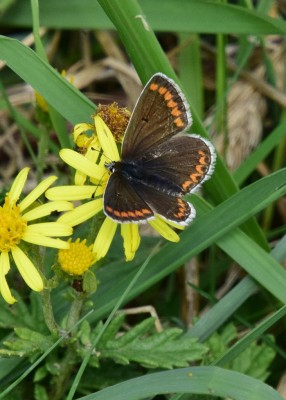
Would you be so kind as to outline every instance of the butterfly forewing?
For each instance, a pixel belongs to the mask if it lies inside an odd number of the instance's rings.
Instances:
[[[184,195],[192,191],[201,185],[206,180],[210,177],[213,171],[213,166],[215,155],[213,147],[211,143],[195,135],[182,135],[171,139],[162,143],[143,156],[142,159],[137,161],[145,172],[147,183],[149,180],[149,185],[154,186],[159,190],[174,196],[179,196]]]
[[[183,131],[189,127],[192,122],[188,104],[183,94],[178,86],[170,79],[159,72],[151,78],[144,88],[136,104],[123,139],[122,150],[122,159],[126,160],[140,157],[150,149],[178,133]]]

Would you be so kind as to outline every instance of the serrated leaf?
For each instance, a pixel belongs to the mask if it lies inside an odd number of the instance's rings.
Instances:
[[[15,328],[15,332],[17,336],[15,336],[8,340],[4,341],[4,345],[8,348],[6,349],[1,349],[0,352],[1,355],[7,354],[8,350],[13,353],[15,357],[17,355],[21,357],[25,355],[27,356],[37,352],[43,353],[46,350],[53,345],[53,340],[50,336],[46,336],[39,333],[31,330],[27,328]]]
[[[275,351],[265,342],[258,344],[255,340],[231,362],[225,363],[225,368],[237,371],[261,380],[265,380],[269,374],[268,371],[269,366],[275,356]],[[205,358],[204,364],[209,364],[219,357],[220,355],[225,353],[232,344],[234,340],[237,340],[238,334],[234,324],[229,324],[224,328],[222,332],[213,334],[210,339],[206,342],[209,347],[209,352]],[[267,338],[273,340],[272,336],[268,335]]]
[[[241,372],[250,376],[263,381],[267,378],[269,374],[268,370],[269,366],[276,354],[273,348],[270,347],[267,343],[263,342],[260,345],[254,342],[236,358],[234,360],[231,364],[230,368],[236,371]],[[270,335],[266,337],[270,338]]]
[[[13,294],[17,300],[17,304],[14,304],[12,308],[6,303],[2,300],[0,300],[0,327],[6,328],[25,327],[32,329],[37,328],[37,331],[45,333],[48,332],[46,325],[44,321],[40,297],[37,293],[31,293],[30,299],[30,303],[29,307],[18,294],[18,293],[13,290]]]
[[[119,330],[125,318],[124,314],[120,313],[119,315],[118,313],[110,323],[108,327],[102,336],[100,342],[104,347],[104,344],[110,341],[115,337]],[[94,338],[97,334],[97,332],[94,332]]]
[[[90,338],[91,333],[91,329],[90,325],[88,321],[84,320],[81,324],[78,332],[77,335],[79,337],[82,344],[87,346],[88,345],[89,345],[91,341]]]
[[[100,353],[99,359],[111,358],[116,362],[122,364],[128,364],[135,361],[145,367],[152,368],[163,368],[170,369],[176,367],[188,366],[191,361],[199,360],[207,350],[206,346],[198,343],[196,338],[182,336],[183,330],[176,328],[168,328],[159,333],[154,332],[154,318],[148,318],[118,338],[115,338],[120,327],[118,322],[123,323],[124,317],[117,316],[112,327],[110,332],[106,332],[105,340],[99,342],[97,348]]]

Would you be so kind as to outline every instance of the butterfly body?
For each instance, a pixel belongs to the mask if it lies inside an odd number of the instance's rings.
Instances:
[[[183,94],[177,85],[165,75],[158,73],[153,76],[144,88],[136,104],[125,133],[122,145],[122,156],[121,161],[106,163],[106,168],[111,172],[104,195],[104,213],[118,223],[144,222],[155,217],[156,214],[167,220],[186,226],[195,217],[195,208],[181,197],[198,188],[212,174],[215,157],[214,149],[210,142],[196,135],[184,134],[185,130],[189,127],[192,121],[188,104]]]
[[[180,186],[175,182],[171,180],[166,177],[160,175],[160,171],[150,171],[146,165],[148,163],[143,160],[136,160],[136,162],[130,161],[125,161],[121,160],[123,161],[114,162],[106,165],[106,168],[113,172],[117,171],[129,181],[131,185],[137,183],[162,192],[172,196],[179,196],[183,194]]]

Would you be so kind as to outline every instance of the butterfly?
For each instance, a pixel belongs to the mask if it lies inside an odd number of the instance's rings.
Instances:
[[[131,116],[123,138],[120,161],[111,161],[104,165],[110,172],[104,194],[104,213],[118,223],[134,223],[145,222],[158,215],[164,219],[182,225],[188,225],[195,216],[195,209],[192,204],[184,200],[183,196],[192,192],[211,176],[214,169],[215,153],[213,145],[206,139],[193,134],[184,133],[192,123],[191,113],[186,98],[178,86],[172,79],[161,73],[155,73],[147,83],[138,99]]]

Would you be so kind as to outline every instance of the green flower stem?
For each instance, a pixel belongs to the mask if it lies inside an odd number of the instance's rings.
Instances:
[[[52,335],[56,337],[58,336],[58,327],[54,318],[54,315],[51,302],[50,289],[44,289],[42,293],[42,303],[44,318],[47,326]]]
[[[60,374],[57,376],[55,381],[54,381],[52,393],[50,394],[49,398],[53,400],[62,400],[66,391],[70,385],[70,377],[74,369],[74,367],[78,360],[77,355],[73,347],[68,347],[66,354],[60,365]]]
[[[76,292],[75,298],[71,306],[68,317],[66,329],[68,330],[72,328],[78,321],[79,320],[82,309],[86,295],[83,293],[78,293]],[[72,332],[75,333],[75,330]]]
[[[42,302],[42,308],[45,321],[48,328],[51,333],[54,337],[58,337],[58,327],[55,320],[51,300],[51,288],[48,287],[48,282],[45,276],[44,271],[43,258],[40,253],[38,246],[31,246],[30,253],[34,262],[43,278],[45,289],[41,292]]]

